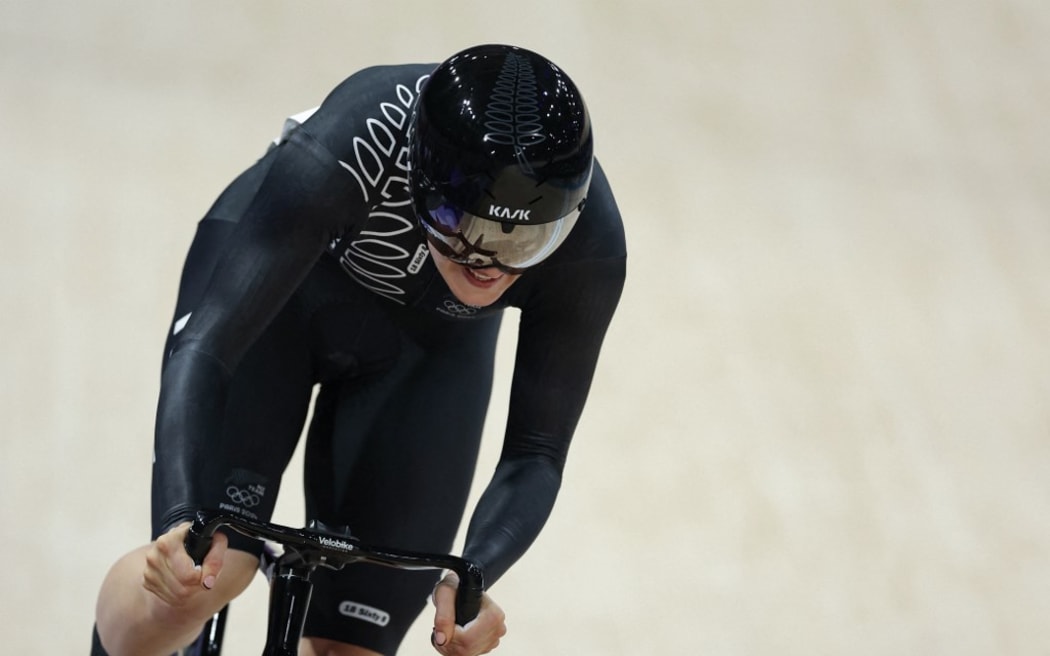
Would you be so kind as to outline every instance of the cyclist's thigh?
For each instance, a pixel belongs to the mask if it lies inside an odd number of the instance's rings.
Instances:
[[[268,520],[272,515],[282,474],[293,452],[305,421],[312,389],[312,376],[309,343],[297,297],[293,297],[245,354],[232,377],[229,388],[223,428],[209,460],[214,465],[207,474],[208,479],[203,505],[254,519]],[[235,225],[226,221],[206,220],[201,223],[186,260],[177,301],[176,321],[192,312],[202,294],[220,251],[220,245]],[[153,528],[155,537],[177,522],[177,508],[186,502],[176,494],[154,485]],[[258,542],[230,531],[230,547],[258,554],[262,548]],[[158,445],[155,468],[165,468],[164,445]]]
[[[399,363],[386,376],[368,385],[323,389],[317,403],[307,448],[308,514],[328,524],[349,526],[354,535],[366,542],[419,551],[448,552],[454,541],[470,489],[491,388],[493,363],[499,317],[460,323],[443,321],[432,328],[449,332],[448,339],[430,339],[425,348],[406,340]],[[307,623],[307,635],[341,641],[392,654],[423,607],[438,576],[437,572],[411,572],[361,564],[337,572],[317,571],[313,604]]]

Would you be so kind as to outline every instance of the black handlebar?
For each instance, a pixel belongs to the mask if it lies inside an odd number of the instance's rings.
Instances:
[[[306,529],[297,529],[270,523],[266,523],[214,511],[198,511],[185,539],[186,550],[196,564],[200,565],[211,546],[213,535],[218,528],[225,526],[251,538],[267,540],[277,543],[294,552],[311,566],[338,569],[355,562],[367,562],[402,569],[445,569],[457,572],[459,583],[456,600],[456,623],[462,626],[475,618],[479,612],[484,585],[483,572],[478,565],[460,557],[398,550],[368,545],[351,536],[339,536]]]

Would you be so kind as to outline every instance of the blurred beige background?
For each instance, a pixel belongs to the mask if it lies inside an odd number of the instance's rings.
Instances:
[[[892,3],[753,0],[686,2],[366,2],[7,0],[0,6],[0,226],[3,438],[0,442],[0,553],[6,566],[0,605],[7,654],[86,654],[96,588],[111,560],[146,538],[151,430],[160,354],[181,261],[198,218],[229,179],[260,154],[287,115],[316,104],[345,74],[377,62],[435,61],[477,41],[507,41],[538,49],[568,69],[589,98],[601,156],[613,180],[629,228],[630,278],[573,451],[562,498],[541,541],[493,591],[510,618],[502,654],[947,655],[1050,654],[1050,127],[1050,5],[1032,0],[918,0]],[[229,654],[258,654],[265,591],[260,580],[233,609]],[[503,368],[480,476],[486,478],[499,447],[507,371]],[[298,472],[292,468],[277,519],[299,526]],[[430,654],[425,616],[402,653]]]

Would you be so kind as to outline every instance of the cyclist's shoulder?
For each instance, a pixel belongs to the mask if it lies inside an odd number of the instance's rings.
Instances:
[[[379,150],[393,154],[396,149],[389,147],[389,142],[402,138],[406,132],[414,103],[423,84],[434,66],[429,64],[399,64],[395,65],[377,65],[362,69],[346,78],[330,91],[319,106],[290,118],[292,127],[304,126],[306,131],[337,156],[354,151],[356,138],[371,142],[377,137],[387,146]]]
[[[627,250],[623,221],[611,187],[605,173],[597,161],[584,209],[565,242],[545,261],[523,275],[521,280],[507,292],[508,304],[524,309],[553,308],[579,305],[581,296],[589,297],[591,304],[605,298],[613,306],[625,281]]]
[[[626,244],[623,219],[611,185],[602,166],[596,158],[592,179],[585,206],[577,223],[566,242],[551,259],[555,261],[582,262],[623,258],[626,254]]]
[[[323,103],[334,110],[352,109],[365,105],[373,105],[377,102],[393,102],[403,105],[409,105],[415,98],[435,64],[413,63],[411,64],[379,64],[360,69],[347,77],[332,89]]]
[[[428,63],[418,62],[414,63],[375,64],[360,69],[351,75],[347,79],[355,78],[360,81],[366,81],[403,83],[407,81],[415,81],[422,77],[426,77],[438,65],[436,62]]]

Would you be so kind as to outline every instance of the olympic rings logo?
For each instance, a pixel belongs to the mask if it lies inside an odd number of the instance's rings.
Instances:
[[[226,490],[227,495],[233,503],[238,504],[246,508],[252,508],[258,505],[261,501],[260,495],[244,490],[233,485],[229,485]]]
[[[445,299],[443,305],[446,312],[450,314],[462,316],[468,316],[476,314],[478,310],[477,307],[466,305],[450,299]]]

